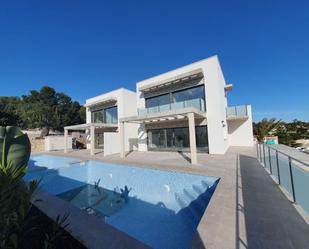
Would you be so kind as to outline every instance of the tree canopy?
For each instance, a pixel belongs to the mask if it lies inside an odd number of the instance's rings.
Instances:
[[[309,123],[307,122],[300,121],[296,119],[291,122],[284,122],[280,120],[278,121],[274,118],[270,119],[264,119],[261,121],[253,124],[254,135],[256,136],[259,141],[263,141],[263,138],[268,135],[273,135],[278,136],[279,143],[284,144],[290,146],[298,146],[297,140],[302,139],[309,139]]]
[[[85,108],[76,101],[74,101],[67,95],[61,92],[57,92],[52,88],[48,86],[43,86],[39,91],[35,90],[31,90],[29,94],[21,97],[0,97],[0,124],[4,126],[19,126],[23,128],[43,128],[57,130],[62,131],[64,126],[77,124],[81,123],[85,123]]]

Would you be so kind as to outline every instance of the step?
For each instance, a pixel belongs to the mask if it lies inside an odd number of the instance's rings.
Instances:
[[[176,200],[181,208],[184,209],[185,209],[193,214],[193,218],[196,219],[200,219],[200,218],[202,215],[204,213],[206,204],[204,206],[201,202],[200,204],[200,200],[191,200],[184,194],[175,193],[175,196]]]
[[[206,200],[203,198],[199,198],[198,194],[197,193],[195,197],[193,192],[192,194],[193,191],[190,192],[189,190],[185,189],[183,191],[185,196],[199,208],[204,209],[207,204],[207,200]]]

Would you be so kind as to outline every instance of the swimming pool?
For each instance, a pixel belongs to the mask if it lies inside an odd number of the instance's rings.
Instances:
[[[137,167],[102,162],[91,160],[85,161],[75,158],[46,155],[31,156],[28,173],[24,176],[26,181],[33,179],[42,179],[40,187],[51,194],[56,195],[88,213],[96,216],[116,228],[154,248],[188,248],[201,218],[219,181],[218,177],[205,176]]]

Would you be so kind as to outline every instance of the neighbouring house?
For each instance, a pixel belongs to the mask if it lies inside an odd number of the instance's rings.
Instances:
[[[228,106],[227,95],[228,91],[232,90],[232,85],[226,84],[217,55],[139,82],[136,88],[137,96],[137,115],[120,119],[124,124],[129,123],[139,123],[138,136],[138,151],[156,150],[165,151],[187,151],[191,153],[191,159],[194,164],[197,160],[196,152],[216,154],[224,154],[230,146],[253,146],[252,116],[250,105],[233,106],[233,107]],[[125,156],[124,151],[120,155]]]
[[[119,123],[119,119],[127,117],[127,116],[136,115],[136,93],[125,88],[121,88],[92,98],[86,100],[86,122],[85,124],[76,125],[64,127],[65,131],[65,137],[68,137],[68,130],[86,130],[87,138],[87,149],[90,149],[92,156],[97,151],[103,151],[104,156],[112,154],[120,153]],[[125,137],[124,150],[127,151],[137,150],[137,130],[138,128],[136,124],[126,124],[124,128]]]
[[[103,150],[105,155],[120,153],[120,157],[125,157],[126,152],[134,150],[143,151],[167,151],[190,152],[191,163],[197,163],[197,153],[224,154],[230,146],[253,146],[252,114],[250,105],[228,106],[227,94],[232,90],[232,84],[226,84],[217,55],[136,83],[136,93],[123,88],[86,100],[87,116],[87,123],[79,125],[65,127],[65,138],[70,130],[86,129],[88,136],[88,142],[87,147],[93,155],[95,150]]]

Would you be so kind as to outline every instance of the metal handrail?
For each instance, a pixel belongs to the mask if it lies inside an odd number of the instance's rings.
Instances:
[[[265,145],[269,147],[268,148],[273,150],[278,151],[278,153],[282,154],[292,159],[293,160],[298,162],[308,167],[309,167],[309,164],[306,163],[302,161],[287,154],[279,150],[269,146],[270,145]]]
[[[278,155],[281,154],[287,157],[289,168],[289,173],[292,193],[292,198],[294,203],[296,202],[296,198],[294,180],[293,172],[292,167],[292,161],[298,162],[299,163],[305,166],[309,167],[309,165],[306,163],[283,152],[282,152],[275,148],[269,146],[269,145],[262,143],[258,142],[257,145],[257,158],[260,163],[266,168],[267,167],[266,160],[265,145],[268,149],[269,165],[269,170],[271,175],[273,175],[272,168],[271,157],[270,152],[271,150],[275,151],[276,156],[277,176],[278,180],[278,184],[281,185],[280,169],[279,164]],[[302,170],[303,170],[299,165],[295,164],[294,165],[294,166]]]

